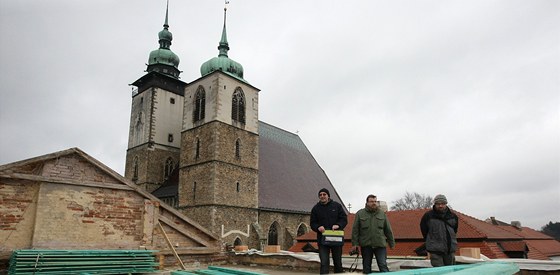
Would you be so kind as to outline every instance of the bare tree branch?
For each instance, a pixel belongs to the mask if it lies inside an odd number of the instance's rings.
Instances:
[[[412,193],[407,191],[403,197],[391,203],[395,204],[389,209],[398,211],[403,210],[424,209],[432,207],[432,197],[427,195],[423,195],[416,192]]]

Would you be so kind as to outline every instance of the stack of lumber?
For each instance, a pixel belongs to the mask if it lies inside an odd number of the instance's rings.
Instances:
[[[121,274],[147,272],[154,272],[158,265],[153,250],[15,250],[10,259],[8,271],[8,275],[43,274]]]

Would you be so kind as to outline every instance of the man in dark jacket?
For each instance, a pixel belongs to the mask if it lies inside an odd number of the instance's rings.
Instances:
[[[320,274],[328,274],[329,272],[330,263],[329,254],[332,253],[335,273],[343,273],[342,260],[342,246],[329,246],[321,244],[322,234],[326,230],[343,230],[347,224],[347,215],[341,204],[330,199],[330,193],[326,188],[322,188],[318,193],[319,201],[311,210],[310,225],[313,231],[317,232],[317,241],[319,249],[320,265]]]
[[[395,242],[390,223],[384,211],[378,207],[376,195],[368,195],[366,199],[366,203],[365,207],[356,213],[352,229],[352,250],[357,251],[359,245],[362,256],[363,274],[370,274],[372,271],[372,261],[374,254],[380,272],[389,272],[387,264],[387,244],[392,250],[395,246]]]
[[[426,249],[430,254],[430,260],[433,267],[455,264],[455,258],[454,254],[457,248],[457,244],[458,216],[447,207],[447,200],[444,195],[438,194],[434,199],[433,209],[425,213],[422,218],[420,224],[421,231],[425,241]]]

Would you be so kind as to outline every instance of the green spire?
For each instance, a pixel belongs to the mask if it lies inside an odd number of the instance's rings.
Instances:
[[[218,48],[219,52],[218,56],[211,59],[202,64],[200,71],[201,71],[201,76],[204,76],[214,71],[219,70],[243,81],[245,81],[243,78],[243,69],[242,65],[228,57],[229,45],[227,38],[226,26],[227,12],[227,8],[224,8],[224,21],[222,33]],[[226,4],[228,3],[226,0]]]
[[[163,27],[163,30],[158,33],[159,43],[159,48],[151,52],[149,56],[147,72],[153,71],[168,75],[178,79],[180,72],[178,67],[180,60],[178,56],[169,49],[172,43],[172,34],[169,30],[168,19],[168,14],[169,0],[167,2],[165,20]]]
[[[164,26],[163,24],[164,29],[158,33],[160,48],[165,49],[169,49],[171,44],[172,38],[172,33],[167,29],[169,28],[168,21],[168,7],[169,1],[167,1],[167,3],[165,19]]]
[[[227,53],[229,50],[229,45],[227,41],[226,22],[227,7],[224,7],[224,21],[221,39],[219,43],[218,50],[219,48],[219,56],[221,56],[228,57]]]

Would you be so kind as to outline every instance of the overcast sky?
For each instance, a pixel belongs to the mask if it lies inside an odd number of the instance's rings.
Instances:
[[[352,204],[352,213],[362,207],[368,193],[373,193],[390,205],[407,191],[427,195],[446,194],[453,209],[482,220],[492,216],[506,222],[519,220],[523,225],[538,229],[550,221],[560,222],[560,44],[560,1],[473,0],[465,1],[371,1],[231,0],[228,9],[227,29],[230,46],[229,57],[243,65],[246,80],[261,90],[259,97],[260,120],[299,135],[327,174],[346,205]],[[1,0],[0,8],[0,165],[74,147],[78,147],[123,175],[131,105],[131,83],[143,75],[150,51],[158,48],[157,35],[163,26],[166,2],[162,0],[77,1],[73,0]],[[200,64],[219,54],[217,49],[223,22],[223,1],[170,1],[169,24],[174,39],[171,48],[181,59],[182,81],[191,82],[200,76]]]

